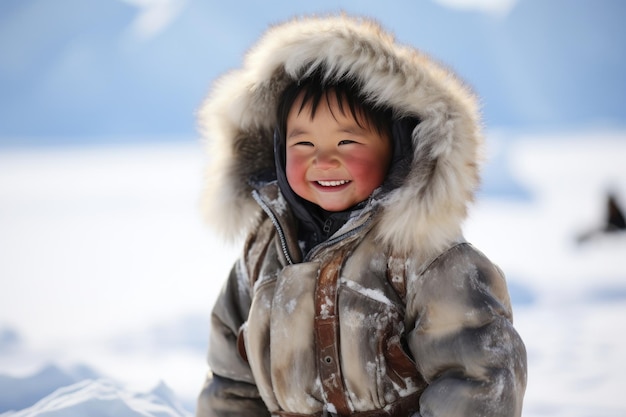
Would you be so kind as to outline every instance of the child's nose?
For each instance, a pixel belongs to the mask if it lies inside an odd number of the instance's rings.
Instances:
[[[339,165],[339,161],[336,154],[333,150],[324,150],[322,149],[317,152],[316,156],[315,161],[317,168],[322,169],[329,169],[337,167]]]

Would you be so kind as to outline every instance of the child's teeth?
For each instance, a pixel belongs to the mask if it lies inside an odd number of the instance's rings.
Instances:
[[[319,184],[323,186],[330,187],[332,187],[342,185],[347,183],[349,181],[344,180],[341,180],[337,181],[318,181]]]

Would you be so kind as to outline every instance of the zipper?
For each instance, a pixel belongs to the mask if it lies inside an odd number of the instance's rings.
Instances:
[[[316,254],[320,252],[325,248],[329,247],[345,239],[352,237],[360,232],[363,228],[367,227],[372,220],[372,216],[371,216],[361,224],[345,233],[328,240],[324,241],[312,248],[304,259],[304,261],[308,261],[312,259]]]
[[[282,251],[289,265],[293,265],[294,263],[289,253],[286,236],[282,227],[277,217],[268,204],[265,203],[257,190],[252,190],[252,196],[268,216],[277,231],[281,245]],[[314,256],[325,248],[329,247],[345,239],[347,239],[355,235],[370,224],[374,216],[370,215],[363,223],[345,233],[328,240],[324,241],[312,248],[303,260],[303,262],[310,261]]]
[[[262,199],[260,195],[257,190],[253,190],[252,195],[256,202],[260,205],[263,210],[268,216],[276,229],[281,243],[281,247],[284,255],[289,265],[293,265],[294,263],[289,253],[286,240],[286,237],[283,229],[279,222],[277,217],[271,209]]]

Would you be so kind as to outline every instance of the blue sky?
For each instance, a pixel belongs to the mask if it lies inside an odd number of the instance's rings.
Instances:
[[[0,144],[190,139],[196,136],[194,113],[218,75],[240,64],[243,54],[269,25],[303,14],[344,11],[376,18],[401,41],[419,47],[453,69],[481,96],[486,127],[496,129],[556,130],[623,127],[626,122],[626,38],[626,3],[619,0],[476,0],[398,1],[394,2],[323,0],[305,3],[280,0],[269,4],[251,1],[211,2],[200,0],[33,0],[3,0],[0,9]]]

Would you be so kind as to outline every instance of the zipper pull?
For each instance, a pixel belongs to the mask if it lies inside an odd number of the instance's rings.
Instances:
[[[333,222],[331,218],[329,218],[324,222],[323,229],[323,230],[326,235],[325,237],[328,237],[329,232],[331,231],[331,227]]]

